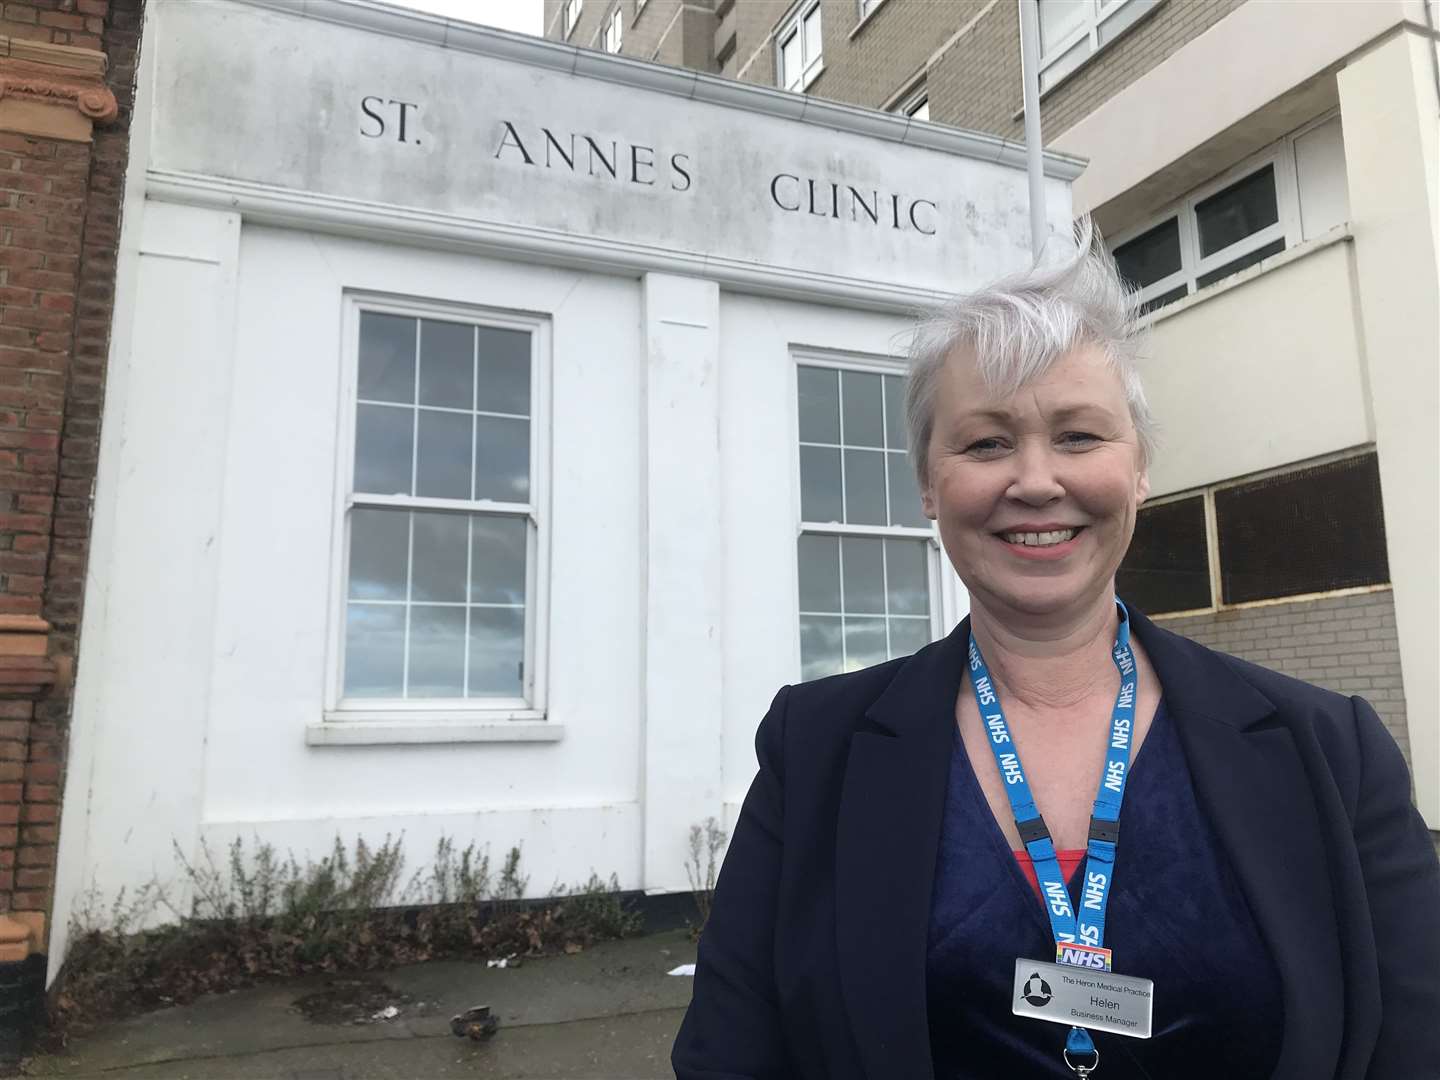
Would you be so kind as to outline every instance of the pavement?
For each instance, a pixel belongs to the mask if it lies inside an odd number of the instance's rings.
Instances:
[[[203,999],[118,1022],[71,1039],[64,1053],[33,1058],[26,1064],[24,1076],[99,1080],[425,1080],[523,1078],[530,1080],[646,1080],[673,1077],[668,1053],[691,994],[692,978],[666,974],[678,965],[695,962],[695,948],[685,930],[678,930],[597,945],[573,955],[527,960],[518,968],[490,968],[482,961],[438,961],[360,975],[300,978]],[[450,1029],[451,1017],[477,1005],[488,1005],[499,1021],[499,1031],[483,1042],[455,1036]]]

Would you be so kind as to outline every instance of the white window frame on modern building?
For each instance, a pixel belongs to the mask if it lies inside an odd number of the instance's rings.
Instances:
[[[893,111],[909,118],[926,122],[930,122],[928,85],[923,79],[917,88],[910,92]]]
[[[823,16],[821,10],[821,0],[801,0],[780,22],[774,35],[777,87],[803,93],[824,70],[823,55]],[[792,78],[785,65],[784,45],[793,38],[799,43],[800,69]],[[806,46],[805,23],[812,15],[818,20],[817,27],[818,46],[813,56],[807,53]]]
[[[885,3],[885,0],[856,0],[858,23],[862,23],[868,18],[881,6]]]
[[[941,637],[953,613],[955,598],[947,594],[945,576],[947,565],[943,560],[938,532],[933,523],[928,527],[847,524],[832,521],[812,522],[804,519],[802,510],[801,447],[829,444],[802,443],[799,428],[799,371],[804,367],[905,377],[907,362],[896,358],[848,355],[811,349],[792,349],[790,377],[791,406],[790,413],[790,442],[795,448],[792,458],[792,484],[796,533],[790,551],[796,553],[799,539],[806,534],[845,537],[870,537],[884,539],[918,539],[926,541],[927,596],[929,606],[930,640]],[[802,656],[798,578],[797,587],[791,596],[795,605],[794,632],[794,654],[797,660]],[[841,492],[844,500],[844,453],[841,457]],[[888,420],[884,420],[885,441],[889,441]],[[843,414],[843,382],[839,406]],[[845,639],[842,634],[842,657]],[[887,645],[889,636],[887,612]],[[843,560],[841,569],[843,589]]]
[[[1326,116],[1296,131],[1202,185],[1135,227],[1124,230],[1107,239],[1107,246],[1112,252],[1172,219],[1178,219],[1181,266],[1179,270],[1140,289],[1138,295],[1142,305],[1184,286],[1190,296],[1200,291],[1198,279],[1277,240],[1283,240],[1287,249],[1302,241],[1294,149],[1294,140],[1331,117]],[[1211,196],[1268,167],[1274,168],[1277,209],[1277,222],[1207,256],[1202,256],[1196,207]],[[1223,278],[1207,284],[1206,288],[1219,285]]]
[[[550,426],[549,416],[551,335],[549,319],[481,307],[350,292],[344,302],[342,385],[336,474],[327,669],[323,732],[310,731],[311,743],[522,739],[527,741],[555,737],[544,730],[547,709]],[[528,522],[526,560],[522,698],[398,699],[345,698],[343,694],[352,511],[358,507],[403,507],[408,509],[498,513],[525,517]],[[529,437],[530,489],[528,503],[404,496],[357,495],[353,492],[361,312],[446,321],[529,333],[531,353]],[[388,728],[412,730],[418,734],[393,738],[385,735]]]
[[[1092,12],[1066,36],[1041,53],[1039,65],[1040,91],[1042,95],[1052,89],[1095,56],[1165,0],[1086,0],[1094,6]],[[1038,0],[1037,8],[1042,9],[1046,0]]]
[[[620,53],[623,42],[623,12],[618,2],[610,11],[602,21],[598,36],[600,48],[609,53]]]
[[[562,37],[568,39],[578,23],[583,7],[583,0],[562,0],[561,7],[562,31]]]

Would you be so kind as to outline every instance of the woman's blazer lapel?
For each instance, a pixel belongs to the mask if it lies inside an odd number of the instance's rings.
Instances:
[[[1317,804],[1316,778],[1308,773],[1293,731],[1278,718],[1275,704],[1214,653],[1156,627],[1138,613],[1132,613],[1133,626],[1162,684],[1165,703],[1183,745],[1198,800],[1236,874],[1281,978],[1284,1019],[1280,1056],[1272,1080],[1363,1075],[1335,1065],[1347,1049],[1366,1054],[1363,1047],[1347,1047],[1345,1019],[1357,1003],[1346,1001],[1335,897]],[[1157,998],[1164,997],[1165,972],[1143,973],[1155,980]]]
[[[969,623],[967,618],[946,638],[927,647],[902,666],[888,688],[866,711],[869,728],[852,736],[840,800],[836,856],[836,916],[840,978],[849,1021],[865,1074],[878,1080],[929,1080],[933,1076],[926,1005],[926,959],[932,887],[953,747],[956,696],[960,688]]]

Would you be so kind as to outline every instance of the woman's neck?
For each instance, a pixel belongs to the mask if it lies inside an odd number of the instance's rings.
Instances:
[[[996,618],[972,595],[971,630],[1003,699],[1007,697],[1031,708],[1046,709],[1074,705],[1101,691],[1112,695],[1116,674],[1110,657],[1118,618],[1112,595],[1067,619],[1032,622]]]

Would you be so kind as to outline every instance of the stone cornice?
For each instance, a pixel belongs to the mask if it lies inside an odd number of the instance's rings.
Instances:
[[[108,123],[118,115],[118,103],[103,79],[107,69],[106,54],[93,50],[0,36],[0,131],[11,131],[39,137],[85,142],[91,139],[93,123]]]

